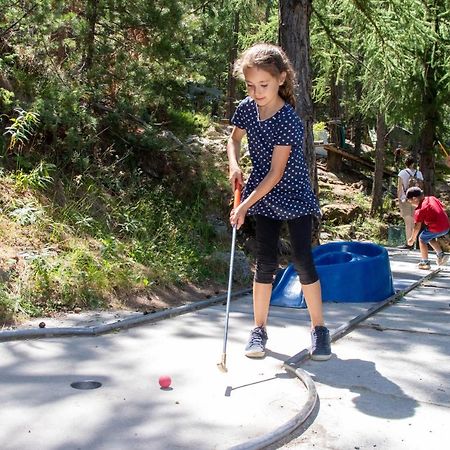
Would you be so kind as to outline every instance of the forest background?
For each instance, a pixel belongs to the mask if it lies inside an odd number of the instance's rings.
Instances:
[[[219,239],[214,222],[218,216],[226,223],[230,198],[225,159],[226,124],[245,88],[232,77],[231,66],[239,51],[258,41],[281,43],[292,59],[298,75],[299,113],[307,126],[308,134],[305,150],[310,166],[311,180],[323,205],[334,189],[320,191],[312,133],[327,126],[332,142],[372,161],[375,170],[367,174],[369,193],[356,199],[364,206],[354,224],[365,236],[381,243],[395,195],[383,178],[383,170],[396,170],[392,153],[399,142],[387,139],[392,128],[407,130],[403,147],[417,157],[425,177],[425,193],[435,193],[437,183],[449,174],[441,161],[450,137],[450,1],[414,0],[365,1],[286,0],[195,0],[115,1],[109,0],[33,1],[0,0],[0,320],[7,324],[30,316],[123,304],[124,299],[139,298],[143,309],[148,309],[157,289],[167,286],[199,285],[223,286],[228,265],[212,256],[229,245],[228,239]],[[208,150],[208,136],[215,136],[220,146]],[[333,236],[333,220],[321,225]],[[350,143],[339,137],[345,124]],[[373,148],[369,130],[377,130]],[[334,160],[337,172],[342,161]]]

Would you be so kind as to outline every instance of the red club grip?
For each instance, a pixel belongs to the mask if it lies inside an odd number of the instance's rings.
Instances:
[[[234,198],[234,203],[233,208],[235,208],[240,205],[241,199],[241,188],[239,184],[237,183],[235,183]]]

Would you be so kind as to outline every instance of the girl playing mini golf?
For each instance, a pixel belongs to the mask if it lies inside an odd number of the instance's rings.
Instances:
[[[329,330],[323,324],[321,287],[312,256],[311,237],[313,216],[320,216],[320,211],[316,198],[312,190],[303,151],[303,124],[295,112],[294,73],[290,62],[281,48],[271,44],[257,44],[245,51],[235,63],[235,74],[243,78],[246,84],[248,95],[239,105],[231,121],[233,128],[227,144],[227,151],[229,162],[229,178],[232,186],[244,186],[243,174],[239,164],[241,141],[246,134],[252,166],[252,170],[245,186],[242,203],[231,211],[230,222],[238,228],[244,223],[246,215],[253,215],[256,222],[257,258],[253,289],[254,327],[245,350],[246,357],[263,358],[268,337],[266,329],[274,275],[278,268],[278,243],[282,222],[286,220],[289,229],[293,262],[301,282],[312,324],[311,336],[312,340],[311,357],[316,360],[328,360],[331,356]]]

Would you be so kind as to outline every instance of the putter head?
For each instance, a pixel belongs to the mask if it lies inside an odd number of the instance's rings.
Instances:
[[[222,363],[218,363],[217,365],[220,371],[224,373],[228,372],[228,371],[225,365],[221,362]]]
[[[219,370],[225,373],[227,372],[226,363],[226,356],[225,352],[222,356],[222,358],[221,362],[217,364]]]

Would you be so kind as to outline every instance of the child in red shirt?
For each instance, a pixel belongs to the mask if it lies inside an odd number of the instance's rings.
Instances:
[[[406,195],[407,201],[416,208],[414,214],[415,225],[412,234],[407,241],[410,246],[416,241],[417,235],[419,235],[419,245],[422,259],[419,263],[418,268],[427,270],[430,269],[430,262],[428,258],[428,243],[435,250],[437,257],[437,265],[444,265],[448,260],[450,256],[443,252],[438,240],[439,237],[443,236],[449,232],[450,222],[443,205],[435,196],[425,196],[422,190],[418,187],[412,187],[407,190]],[[425,228],[421,233],[420,231],[423,223]]]

